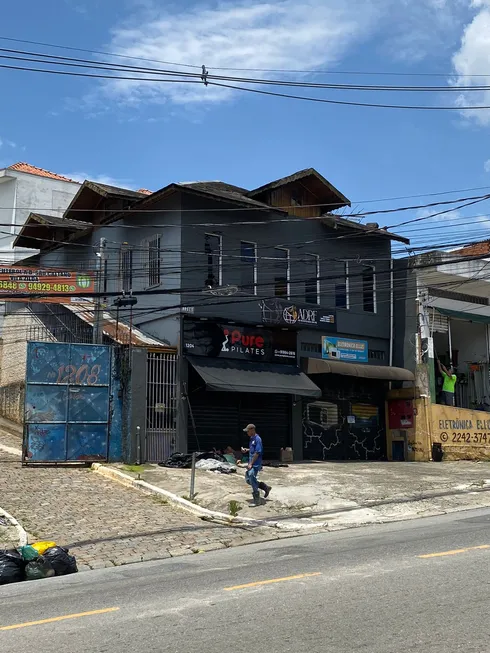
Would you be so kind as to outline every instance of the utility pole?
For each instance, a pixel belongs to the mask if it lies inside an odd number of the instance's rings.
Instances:
[[[103,278],[105,274],[105,267],[104,263],[105,259],[106,238],[100,238],[99,245],[99,250],[96,254],[96,291],[94,317],[93,334],[93,344],[101,344],[103,339],[102,318],[103,313],[102,308],[102,299],[101,294],[103,290],[104,286]]]

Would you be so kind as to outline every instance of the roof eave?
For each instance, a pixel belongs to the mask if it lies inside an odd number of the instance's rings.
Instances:
[[[322,221],[328,226],[335,227],[337,226],[349,228],[363,234],[383,237],[406,244],[410,244],[410,240],[404,237],[382,229],[376,228],[370,228],[365,225],[360,225],[338,216],[333,215],[331,216],[325,216]]]
[[[330,192],[339,198],[340,203],[338,207],[339,209],[343,206],[351,206],[350,200],[334,186],[314,168],[306,168],[308,169],[301,170],[291,175],[275,180],[253,190],[248,193],[250,197],[260,194],[265,191],[295,182],[310,176],[314,176],[329,189]],[[331,206],[329,210],[333,210]]]

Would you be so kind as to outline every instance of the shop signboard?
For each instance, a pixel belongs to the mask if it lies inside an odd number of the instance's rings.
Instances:
[[[5,300],[21,302],[32,301],[47,303],[67,303],[83,301],[83,295],[94,293],[94,276],[90,273],[62,270],[12,266],[6,267],[0,267],[0,301],[4,295]],[[11,295],[16,295],[12,299]]]
[[[325,336],[322,339],[322,359],[345,361],[361,363],[368,363],[368,342],[363,340],[357,340]]]
[[[336,332],[336,315],[335,311],[321,308],[318,306],[310,304],[300,304],[275,298],[274,299],[262,300],[259,304],[262,314],[262,320],[263,324],[278,325],[292,327],[302,327],[320,328],[324,331]]]
[[[214,322],[185,320],[184,325],[184,351],[190,355],[243,360],[259,362],[296,364],[296,332],[290,331],[274,331],[262,328],[245,326],[229,325]]]

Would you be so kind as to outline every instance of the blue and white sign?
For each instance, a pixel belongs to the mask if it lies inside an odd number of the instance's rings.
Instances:
[[[322,359],[367,363],[368,361],[368,341],[322,336]]]

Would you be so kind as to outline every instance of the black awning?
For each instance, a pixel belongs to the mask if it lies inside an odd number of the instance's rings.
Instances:
[[[297,368],[292,366],[279,364],[244,362],[236,360],[213,358],[201,358],[188,356],[188,360],[204,381],[208,390],[234,392],[296,395],[306,397],[317,398],[321,396],[321,390],[303,373]]]
[[[403,381],[414,382],[415,378],[413,373],[407,369],[389,366],[378,366],[357,364],[331,360],[308,358],[306,370],[307,374],[334,374],[389,381]]]

